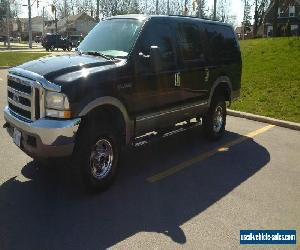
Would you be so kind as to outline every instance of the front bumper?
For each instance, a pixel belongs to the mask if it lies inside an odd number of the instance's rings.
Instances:
[[[14,127],[22,133],[21,140],[21,144],[20,148],[27,154],[32,157],[37,158],[58,157],[67,156],[72,154],[75,143],[75,138],[81,119],[79,118],[67,120],[58,120],[43,118],[30,123],[25,122],[19,119],[6,107],[4,110],[4,118],[6,122],[6,126],[8,133],[12,136]]]

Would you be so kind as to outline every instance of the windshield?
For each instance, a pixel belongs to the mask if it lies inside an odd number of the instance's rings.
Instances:
[[[127,57],[137,37],[142,25],[141,21],[133,19],[112,19],[103,21],[96,25],[90,33],[86,37],[81,43],[79,47],[79,51],[83,53],[88,52],[99,52],[107,56],[125,58]]]

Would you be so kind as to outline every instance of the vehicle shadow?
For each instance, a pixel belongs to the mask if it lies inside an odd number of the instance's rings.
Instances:
[[[105,192],[93,195],[85,193],[77,181],[75,175],[71,173],[69,164],[67,163],[46,168],[33,161],[22,168],[22,175],[29,179],[21,182],[16,176],[5,182],[0,188],[0,249],[104,249],[112,246],[139,232],[154,232],[163,234],[180,244],[184,244],[186,240],[185,232],[179,226],[196,216],[222,198],[253,175],[267,164],[270,160],[270,156],[267,150],[252,139],[248,139],[226,151],[218,153],[201,162],[190,161],[201,154],[235,139],[240,138],[241,135],[229,132],[221,141],[208,144],[198,132],[192,131],[184,134],[175,136],[142,148],[126,150],[122,155],[120,173],[114,185]],[[150,183],[145,180],[155,174],[185,161],[188,167],[182,171],[155,183]]]

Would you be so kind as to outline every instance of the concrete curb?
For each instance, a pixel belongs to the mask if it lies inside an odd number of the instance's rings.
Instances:
[[[262,122],[278,126],[291,129],[300,131],[300,123],[291,122],[277,119],[272,118],[264,116],[257,115],[249,113],[238,111],[236,111],[228,109],[227,112],[228,115],[236,117],[245,118],[251,120]]]
[[[0,66],[0,69],[8,69],[14,67],[12,66]]]
[[[43,48],[31,48],[31,49],[27,47],[21,47],[17,48],[9,48],[11,49],[4,48],[0,48],[0,51],[3,52],[8,52],[13,51],[15,52],[19,50],[23,51],[26,50],[24,51],[29,50],[27,51],[36,50],[43,50]]]

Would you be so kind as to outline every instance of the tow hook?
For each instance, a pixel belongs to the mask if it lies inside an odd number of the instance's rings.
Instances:
[[[10,127],[9,123],[5,122],[7,123],[3,124],[3,128],[9,128]]]

